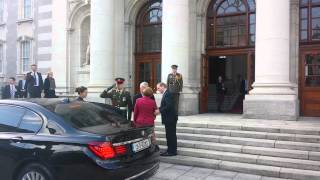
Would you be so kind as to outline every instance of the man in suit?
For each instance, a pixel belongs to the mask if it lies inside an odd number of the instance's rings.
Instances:
[[[133,107],[134,109],[137,99],[144,97],[143,96],[143,91],[150,86],[149,85],[147,82],[143,82],[141,83],[140,84],[140,93],[137,94],[133,96]],[[155,100],[154,96],[152,94],[151,99]]]
[[[162,124],[164,124],[166,133],[167,145],[168,148],[166,152],[162,153],[161,152],[161,156],[176,156],[177,154],[177,144],[176,127],[178,118],[174,105],[172,93],[167,90],[167,85],[164,83],[159,83],[157,86],[157,91],[163,95],[160,108],[155,113],[156,115],[161,114],[162,118]]]
[[[27,88],[26,77],[28,76],[24,75],[23,79],[19,81],[18,85],[18,89],[20,93],[19,94],[19,98],[27,98],[28,94],[27,93]]]
[[[31,72],[27,73],[26,81],[27,85],[27,89],[30,98],[41,98],[41,94],[43,89],[43,81],[41,73],[37,72],[37,66],[38,65],[35,64],[31,65]]]
[[[18,98],[19,96],[18,87],[16,85],[15,79],[14,77],[10,77],[9,80],[9,84],[4,87],[2,97],[4,99],[11,99]]]
[[[181,74],[177,72],[178,67],[177,65],[173,65],[171,66],[172,72],[168,75],[167,79],[167,83],[168,89],[172,94],[173,99],[174,107],[175,108],[177,113],[178,113],[179,107],[179,103],[180,93],[182,92],[183,86],[183,78]]]

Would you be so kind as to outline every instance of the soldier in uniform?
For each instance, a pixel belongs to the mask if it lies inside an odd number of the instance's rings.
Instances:
[[[132,102],[131,97],[129,92],[125,90],[124,85],[125,79],[123,78],[116,78],[115,80],[115,84],[110,87],[101,93],[100,97],[103,98],[110,98],[113,106],[119,109],[122,114],[123,115],[128,118],[129,122],[131,120],[132,108]]]
[[[172,73],[169,74],[167,79],[168,91],[172,93],[174,106],[177,113],[178,115],[179,105],[179,101],[180,93],[182,92],[183,84],[183,79],[181,74],[177,72],[178,67],[177,65],[173,65],[171,66],[172,70]]]

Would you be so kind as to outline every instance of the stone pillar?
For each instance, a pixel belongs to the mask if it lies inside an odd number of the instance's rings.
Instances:
[[[163,8],[162,31],[162,81],[166,82],[168,74],[171,72],[171,65],[175,64],[179,66],[178,72],[180,72],[183,76],[184,81],[184,85],[183,92],[180,97],[179,114],[184,115],[190,114],[194,114],[198,113],[198,94],[193,92],[189,80],[189,76],[190,68],[194,70],[195,67],[191,67],[189,66],[191,58],[190,57],[190,50],[189,46],[190,42],[190,32],[189,28],[190,10],[190,0],[163,0]]]
[[[244,117],[249,118],[275,119],[286,120],[296,120],[299,112],[297,95],[294,89],[294,85],[290,81],[290,0],[267,0],[258,0],[257,4],[256,45],[255,82],[253,85],[254,89],[246,97],[244,104]]]
[[[114,0],[92,0],[91,3],[91,25],[90,46],[91,50],[90,55],[90,80],[89,87],[90,97],[95,101],[101,101],[98,96],[106,87],[112,85],[114,81],[114,33],[115,35],[114,26],[114,12]]]

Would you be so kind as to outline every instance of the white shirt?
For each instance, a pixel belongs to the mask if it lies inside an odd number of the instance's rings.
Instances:
[[[22,80],[22,88],[21,86],[22,90],[25,90],[25,86],[26,80]]]
[[[37,72],[32,72],[32,76],[34,77],[35,81],[34,87],[35,86],[39,86],[39,77]]]
[[[11,99],[14,99],[15,98],[15,94],[17,90],[16,89],[15,85],[10,84],[10,91]]]

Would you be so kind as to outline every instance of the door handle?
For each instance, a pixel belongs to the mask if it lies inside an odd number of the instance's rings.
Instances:
[[[12,137],[11,140],[14,141],[22,141],[23,139],[23,137],[19,136],[15,137]]]

